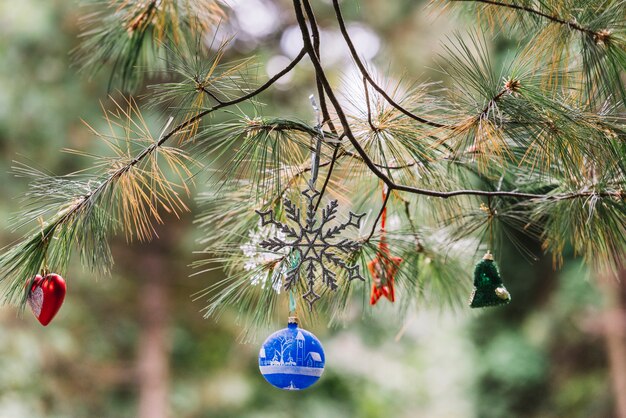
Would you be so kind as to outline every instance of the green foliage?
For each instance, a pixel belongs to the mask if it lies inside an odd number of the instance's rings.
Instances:
[[[28,293],[27,283],[41,270],[52,270],[64,275],[74,249],[78,251],[82,264],[91,270],[107,274],[113,262],[108,244],[109,236],[122,232],[130,242],[134,239],[142,241],[150,240],[155,234],[154,223],[162,223],[163,212],[177,215],[188,210],[180,195],[188,191],[186,183],[191,176],[191,161],[180,149],[159,145],[159,139],[152,136],[134,101],[128,100],[123,106],[114,101],[114,111],[105,111],[105,120],[110,131],[105,133],[92,132],[99,137],[110,151],[109,155],[96,155],[75,151],[68,151],[74,154],[92,158],[95,162],[91,168],[61,176],[54,176],[22,164],[15,166],[15,175],[30,179],[30,190],[23,195],[22,210],[16,217],[15,229],[31,228],[22,239],[7,249],[0,257],[1,278],[6,302],[20,301],[20,306],[24,307]],[[143,156],[139,161],[137,155]]]
[[[446,199],[394,191],[389,201],[388,237],[392,255],[406,259],[398,278],[399,300],[368,307],[369,283],[355,283],[323,298],[317,318],[301,318],[324,342],[334,360],[315,390],[294,396],[267,389],[256,370],[256,346],[234,343],[241,329],[232,319],[239,314],[244,323],[257,314],[263,324],[277,320],[284,327],[287,294],[251,285],[240,247],[259,222],[252,209],[283,199],[273,186],[262,198],[256,195],[251,164],[268,168],[267,182],[280,180],[284,193],[295,198],[308,180],[308,145],[315,119],[306,98],[314,85],[307,65],[296,68],[292,81],[268,92],[264,105],[245,103],[233,112],[214,112],[170,137],[166,144],[202,161],[213,177],[206,185],[201,171],[178,179],[160,156],[156,161],[174,183],[188,185],[192,177],[202,194],[198,216],[198,223],[184,231],[187,219],[160,227],[150,211],[150,221],[163,240],[146,245],[128,244],[114,236],[127,234],[118,219],[118,194],[103,195],[95,207],[107,207],[107,213],[92,211],[75,234],[58,229],[54,237],[69,236],[74,256],[66,270],[71,292],[54,328],[43,330],[5,306],[0,317],[0,416],[136,416],[137,376],[132,361],[147,329],[137,308],[156,276],[145,268],[155,262],[168,282],[167,347],[171,347],[170,397],[172,412],[184,416],[290,417],[296,409],[321,417],[412,415],[439,416],[611,417],[612,399],[602,337],[597,331],[602,299],[585,269],[571,258],[574,244],[592,266],[606,255],[606,240],[623,245],[618,222],[623,205],[623,109],[619,104],[594,107],[580,106],[580,55],[569,54],[556,64],[562,74],[551,85],[547,60],[517,54],[504,66],[491,41],[515,50],[519,45],[488,35],[490,92],[500,93],[508,77],[521,80],[525,95],[505,95],[493,108],[503,108],[504,120],[493,113],[486,118],[498,128],[502,154],[485,145],[483,155],[468,151],[475,134],[459,136],[426,127],[403,114],[370,89],[374,125],[385,121],[386,132],[370,132],[362,89],[342,80],[346,110],[359,141],[369,144],[368,153],[379,165],[412,165],[404,169],[384,169],[397,182],[434,190],[524,191],[543,196],[534,199],[462,195]],[[101,140],[89,141],[77,122],[80,115],[108,138],[94,114],[98,95],[112,66],[105,64],[92,85],[83,84],[66,65],[65,57],[72,40],[72,2],[25,2],[0,5],[7,18],[0,41],[0,75],[4,81],[0,102],[0,134],[7,167],[15,152],[28,155],[30,169],[17,164],[17,172],[32,179],[32,193],[26,201],[8,198],[27,188],[21,178],[2,181],[2,208],[25,210],[5,223],[25,234],[17,246],[2,250],[3,295],[15,279],[14,301],[20,301],[29,279],[45,265],[57,269],[67,261],[66,240],[53,239],[45,252],[39,216],[46,225],[108,175],[115,164],[133,161],[152,141],[126,141],[123,127],[116,128],[121,149],[130,148],[130,157],[121,158]],[[408,72],[430,65],[430,51],[437,51],[436,36],[452,22],[444,16],[433,30],[420,24],[426,16],[415,1],[381,2],[341,2],[345,12],[386,36],[377,63],[386,60],[407,65]],[[169,128],[220,103],[206,93],[194,90],[193,74],[203,74],[216,61],[213,53],[186,54],[199,38],[186,44],[164,41],[173,76],[146,93],[146,100],[166,117],[148,118],[152,140],[163,137],[161,123],[173,114]],[[388,92],[404,106],[435,121],[450,123],[476,118],[493,98],[466,89],[474,80],[467,75],[443,76],[443,84],[421,83],[405,73],[399,90]],[[380,184],[343,137],[325,198],[342,199],[342,206],[371,213],[359,237],[368,237],[380,207]],[[489,241],[516,302],[503,309],[461,313],[452,321],[448,310],[466,304],[476,250]],[[230,58],[234,68],[249,50],[234,42],[209,78],[221,100],[249,92],[258,80],[243,67],[229,74]],[[222,175],[247,135],[245,124],[254,119],[269,127],[291,124],[289,131],[257,136],[262,145],[241,151],[235,181]],[[115,280],[94,281],[101,273],[80,272],[78,248],[85,247],[84,265],[102,271],[111,266],[95,243],[75,245],[90,234],[89,223],[104,234],[97,244],[111,248],[116,259]],[[302,147],[302,174],[278,169],[268,147],[290,137]],[[544,258],[531,266],[508,246],[511,241],[529,258],[536,259],[542,251],[533,243],[537,236],[558,254],[562,248],[566,270],[557,276]],[[223,300],[215,305],[221,322],[203,321],[196,311],[222,290],[237,283],[240,299]],[[216,262],[195,271],[211,270],[186,279],[191,237],[200,237],[199,249],[212,248],[195,258]],[[258,47],[259,63],[275,54],[276,36],[293,22],[287,18]],[[329,8],[312,3],[326,34],[335,32]],[[374,256],[380,236],[377,229],[358,257],[365,263]],[[137,77],[164,69],[165,61],[147,59],[145,67],[133,67]],[[67,144],[105,160],[93,160],[54,152]],[[224,279],[231,280],[191,304],[189,294]],[[326,178],[335,144],[325,144],[319,184]],[[348,70],[344,60],[334,66],[324,57],[332,87],[340,84],[335,72]],[[394,63],[377,82],[395,90]],[[525,14],[515,13],[503,33],[521,39],[511,29]],[[174,68],[178,56],[193,56],[202,67],[188,61]],[[266,163],[246,158],[246,153],[268,154]],[[526,25],[525,34],[533,35],[540,18]],[[578,34],[573,31],[568,40],[576,53]],[[326,330],[325,321],[351,326]],[[261,302],[253,312],[246,304],[250,298]],[[468,53],[483,61],[468,39]],[[160,220],[175,220],[160,206]],[[91,167],[72,176],[55,176],[48,172],[70,173]],[[234,129],[224,138],[218,134],[223,126]],[[413,101],[404,92],[412,89],[420,92]],[[325,138],[337,138],[325,124]]]
[[[570,200],[562,200],[548,208],[544,204],[537,207],[535,217],[545,219],[544,246],[555,254],[555,264],[559,264],[562,260],[559,256],[568,242],[590,265],[609,270],[623,265],[623,255],[626,248],[623,238],[626,231],[624,220],[626,213],[623,203],[618,199],[601,197],[591,194],[584,204],[576,203]]]
[[[196,145],[195,149],[205,158],[221,161],[221,166],[214,167],[216,173],[212,176],[210,184],[218,185],[228,185],[232,183],[239,183],[239,188],[244,187],[249,191],[249,197],[256,201],[265,201],[277,199],[293,186],[294,180],[310,170],[309,153],[313,137],[317,132],[314,128],[301,121],[278,118],[249,117],[244,115],[238,119],[227,121],[206,130],[195,138]],[[329,158],[329,149],[325,146],[322,150],[322,158]]]
[[[508,33],[512,30],[525,38],[525,52],[534,60],[536,68],[544,67],[548,70],[544,74],[544,81],[547,86],[559,86],[559,73],[565,75],[564,82],[578,91],[580,102],[598,108],[606,100],[626,103],[626,92],[624,88],[622,76],[626,63],[626,28],[624,17],[626,13],[626,4],[621,0],[571,0],[567,1],[557,0],[538,1],[532,0],[498,1],[472,0],[461,0],[457,2],[473,3],[480,17],[492,31]]]
[[[319,146],[319,180],[316,185],[322,192],[317,207],[330,196],[370,215],[356,237],[362,248],[343,255],[343,261],[357,261],[364,272],[383,236],[378,227],[380,181],[390,188],[388,205],[395,217],[387,232],[391,253],[405,260],[398,273],[399,313],[425,301],[447,306],[459,304],[470,279],[460,273],[459,247],[478,249],[483,239],[492,246],[511,239],[530,259],[537,256],[525,248],[523,234],[540,238],[557,259],[568,243],[587,260],[616,272],[625,246],[624,229],[625,142],[623,88],[624,52],[623,1],[605,0],[601,6],[586,0],[502,3],[497,1],[473,1],[489,24],[514,26],[532,34],[520,36],[524,46],[500,63],[493,60],[484,31],[446,40],[440,74],[449,84],[394,81],[391,76],[370,75],[370,66],[361,62],[357,50],[350,51],[360,73],[356,81],[344,78],[344,97],[338,95],[317,58],[317,26],[310,27],[313,39],[283,70],[256,89],[250,58],[223,62],[230,43],[204,44],[207,34],[225,14],[220,2],[167,0],[146,2],[110,1],[87,19],[91,22],[79,54],[83,66],[93,69],[110,62],[111,82],[129,90],[141,84],[141,69],[171,77],[147,91],[150,106],[173,115],[159,136],[154,135],[132,98],[104,113],[110,133],[93,132],[109,149],[105,156],[94,155],[93,169],[58,177],[20,166],[18,174],[34,178],[19,226],[30,227],[23,240],[7,251],[0,262],[9,301],[13,300],[26,279],[42,268],[64,269],[75,247],[86,267],[107,272],[112,262],[106,239],[119,232],[129,239],[149,240],[166,212],[177,216],[187,209],[188,184],[201,173],[191,171],[192,159],[204,162],[210,177],[198,199],[202,208],[198,216],[202,257],[196,264],[201,272],[223,269],[227,277],[197,295],[208,300],[207,316],[218,315],[226,306],[235,305],[242,323],[265,324],[287,305],[281,286],[290,255],[259,250],[258,237],[277,232],[262,229],[253,210],[273,210],[284,221],[283,197],[296,198],[313,173],[309,156]],[[268,116],[256,97],[293,69],[306,54],[314,63],[320,111],[311,109],[303,120],[293,115]],[[319,309],[334,321],[344,317],[352,300],[366,304],[370,282],[352,283],[340,275],[339,292],[318,289],[326,300]],[[296,1],[296,15],[305,40],[310,38],[303,13],[311,23],[314,17]],[[338,26],[345,28],[338,1],[333,3]],[[344,41],[354,49],[349,33],[343,30]],[[219,117],[207,117],[222,110]]]
[[[165,45],[170,42],[175,45],[197,37],[219,23],[225,16],[223,8],[218,0],[152,0],[148,1],[134,0],[108,0],[106,1],[95,1],[86,6],[90,11],[84,14],[83,42],[75,52],[76,59],[85,70],[96,71],[106,64],[112,66],[109,88],[117,87],[125,91],[131,91],[139,87],[145,73],[153,74],[163,68],[164,63],[172,58]]]

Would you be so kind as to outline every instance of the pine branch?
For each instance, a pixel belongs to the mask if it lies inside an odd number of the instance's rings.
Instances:
[[[315,210],[319,208],[321,201],[325,194],[334,169],[335,162],[339,151],[340,146],[339,142],[343,136],[339,136],[338,132],[329,114],[326,98],[323,85],[320,80],[316,77],[316,83],[319,101],[323,119],[321,124],[322,126],[327,123],[332,134],[340,139],[334,145],[333,155],[330,167],[321,189],[316,203]],[[318,57],[320,57],[320,37],[319,28],[312,8],[308,0],[305,0],[304,4],[304,8],[311,26],[313,41],[313,47]]]
[[[216,26],[227,17],[223,7],[218,0],[161,0],[142,1],[108,0],[89,5],[96,10],[86,14],[82,21],[82,43],[72,53],[82,70],[88,70],[96,73],[107,63],[112,65],[109,81],[109,91],[117,84],[125,93],[134,90],[140,83],[146,73],[152,74],[163,68],[171,50],[166,45],[181,45],[187,39],[196,37]]]
[[[626,35],[623,16],[626,11],[626,5],[623,1],[583,2],[579,5],[575,2],[508,2],[496,0],[449,0],[460,2],[473,3],[483,7],[487,21],[502,20],[501,25],[507,28],[520,25],[529,20],[533,22],[532,26],[524,28],[523,34],[531,37],[524,51],[537,65],[545,68],[545,85],[556,91],[563,89],[572,90],[572,82],[579,91],[581,103],[594,108],[602,107],[605,102],[626,104],[626,90],[622,75],[626,67]],[[507,11],[516,14],[515,19],[507,19]],[[575,38],[569,34],[581,35]]]
[[[463,189],[445,192],[419,188],[395,183],[374,164],[353,134],[350,125],[344,112],[328,81],[323,68],[316,56],[309,37],[309,31],[301,7],[300,0],[293,0],[298,24],[302,33],[304,49],[309,56],[315,69],[317,78],[319,77],[330,100],[334,107],[343,128],[345,135],[373,174],[382,180],[387,186],[390,192],[394,190],[403,191],[416,194],[447,199],[456,196],[475,196],[506,197],[522,199],[538,199],[550,201],[566,200],[587,197],[595,195],[603,197],[614,197],[620,199],[624,199],[624,194],[621,190],[615,191],[589,191],[585,190],[573,193],[568,193],[557,195],[548,195],[510,191],[491,191]],[[338,3],[334,0],[334,4],[338,9]]]
[[[182,132],[197,121],[217,110],[243,102],[256,96],[268,88],[283,76],[294,68],[304,55],[304,51],[301,51],[287,67],[278,73],[264,84],[250,93],[229,101],[223,102],[194,116],[179,124],[164,135],[155,143],[148,146],[127,164],[114,171],[102,184],[92,191],[83,196],[80,202],[52,224],[59,224],[63,222],[90,203],[90,200],[105,188],[113,181],[136,165],[150,155],[174,136]]]
[[[64,266],[75,243],[89,266],[110,260],[106,233],[122,230],[141,239],[152,237],[162,209],[176,214],[187,208],[177,192],[188,188],[168,180],[156,160],[162,154],[176,177],[190,178],[183,150],[165,146],[171,138],[197,139],[196,148],[225,156],[227,166],[217,172],[229,181],[220,184],[220,200],[196,221],[213,234],[202,241],[215,259],[198,263],[203,267],[215,262],[224,264],[230,277],[213,288],[207,315],[218,311],[227,302],[251,310],[254,320],[268,320],[277,304],[277,291],[285,280],[294,290],[327,296],[328,290],[317,286],[312,277],[302,285],[297,268],[289,271],[294,255],[280,236],[268,237],[261,246],[270,260],[249,262],[243,254],[254,235],[271,232],[293,237],[297,232],[284,221],[315,223],[318,208],[331,181],[341,177],[341,186],[352,190],[369,210],[375,210],[371,194],[380,179],[389,190],[363,246],[350,243],[341,256],[326,255],[327,261],[341,267],[359,257],[362,266],[377,250],[375,240],[379,221],[394,191],[439,199],[402,199],[409,226],[402,224],[390,239],[410,267],[400,272],[402,290],[415,297],[426,287],[440,287],[432,293],[458,297],[458,277],[450,276],[440,247],[417,234],[427,229],[425,212],[436,212],[427,219],[447,218],[461,232],[479,235],[487,222],[496,221],[522,229],[531,212],[536,226],[545,223],[544,245],[558,253],[569,239],[583,240],[574,247],[588,257],[598,248],[607,253],[604,262],[615,265],[623,251],[624,227],[619,222],[625,211],[624,123],[605,109],[592,115],[585,106],[573,106],[569,95],[545,94],[533,72],[511,66],[503,82],[494,73],[485,47],[474,40],[478,55],[462,41],[450,60],[449,71],[457,85],[449,91],[450,104],[432,100],[425,84],[399,97],[400,83],[391,87],[371,75],[349,35],[338,0],[332,0],[338,26],[362,79],[366,110],[353,113],[339,99],[320,60],[321,36],[310,0],[292,0],[304,47],[287,67],[253,91],[237,81],[248,61],[220,69],[223,47],[208,61],[187,49],[184,39],[174,39],[158,48],[172,59],[170,71],[182,77],[182,82],[161,84],[152,96],[154,105],[173,101],[180,107],[176,126],[153,139],[133,104],[128,111],[119,106],[108,122],[112,129],[126,131],[126,147],[115,143],[115,136],[99,135],[116,154],[111,158],[96,157],[97,176],[79,173],[57,178],[23,167],[21,173],[37,178],[29,196],[38,204],[45,200],[37,197],[48,188],[59,192],[45,208],[30,205],[27,222],[41,217],[49,220],[0,257],[0,280],[12,280],[8,299],[21,292],[25,301],[24,282],[44,265]],[[198,133],[201,119],[218,110],[252,100],[297,66],[306,54],[313,64],[321,113],[316,126],[283,118],[270,119],[252,116],[220,123]],[[165,2],[126,3],[108,25],[96,29],[88,44],[103,42],[90,63],[112,56],[124,80],[133,73],[145,42],[170,39],[165,35],[176,30],[154,17],[170,15]],[[583,33],[583,68],[595,77],[582,78],[587,92],[618,92],[626,55],[621,49],[622,34],[596,28],[525,5],[487,0],[474,1],[543,18],[554,30]],[[328,168],[319,198],[309,200],[304,215],[297,206],[282,201],[312,169],[305,156],[311,149],[319,153],[321,167]],[[336,273],[308,265],[331,289],[350,282],[356,273]],[[346,284],[326,306],[344,307],[352,292]],[[321,211],[323,223],[337,216],[337,202],[332,201]],[[254,194],[262,221],[250,212],[246,193]],[[338,238],[352,219],[347,224],[327,229],[326,236]],[[460,237],[439,228],[446,241],[458,243]],[[480,196],[489,199],[489,215],[482,212]],[[420,232],[414,223],[411,210],[419,211]],[[431,120],[431,115],[445,115],[446,124]],[[601,27],[612,20],[604,16],[595,22]],[[435,272],[432,285],[423,275]],[[210,5],[214,0],[205,0],[197,4]],[[603,84],[596,86],[589,80],[601,80]],[[473,144],[464,151],[463,141]],[[475,188],[464,187],[477,180]],[[114,40],[121,48],[110,48]]]
[[[171,198],[178,199],[170,194],[169,189],[164,189],[160,196],[155,194],[154,184],[147,184],[146,180],[131,180],[128,176],[134,168],[164,148],[164,144],[174,136],[184,133],[186,129],[205,116],[217,110],[243,102],[259,94],[268,88],[285,74],[292,70],[305,54],[303,50],[289,65],[255,90],[232,100],[222,102],[182,122],[157,140],[153,141],[132,158],[122,161],[103,179],[99,180],[97,186],[80,196],[76,196],[70,204],[63,203],[64,207],[47,224],[42,234],[38,230],[12,247],[0,259],[0,269],[3,273],[2,280],[11,280],[10,288],[6,295],[6,301],[11,302],[17,293],[22,292],[21,307],[25,305],[27,287],[23,287],[23,281],[34,276],[41,267],[49,248],[49,244],[56,233],[63,232],[55,247],[60,251],[50,263],[56,268],[62,269],[70,255],[70,248],[75,233],[75,229],[67,229],[71,222],[80,222],[80,215],[94,216],[97,201],[112,193],[114,184],[119,181],[126,181],[127,193],[131,193],[126,206],[120,211],[126,225],[134,223],[140,237],[146,238],[150,234],[148,221],[131,217],[147,209],[146,215],[158,216],[154,205],[147,194],[140,189],[145,186],[151,192],[153,197],[162,202],[172,202]],[[134,102],[129,102],[129,110],[125,111],[119,106],[120,114],[114,115],[127,119],[127,123],[132,124],[127,132],[137,129],[143,130],[146,128],[132,121],[132,115]],[[94,245],[103,246],[106,242],[106,237],[101,236],[102,231],[111,229],[103,224],[91,230],[97,234],[92,241]],[[102,249],[106,257],[111,257],[107,246]],[[146,208],[137,207],[138,201],[147,204]],[[108,220],[98,221],[111,223],[110,214]],[[115,128],[115,124],[109,121],[110,127]],[[139,176],[144,174],[139,170]],[[177,158],[173,153],[172,158]]]
[[[323,163],[333,168],[348,159],[361,162],[373,176],[360,176],[348,170],[349,175],[334,176],[358,191],[358,199],[371,208],[371,177],[381,179],[389,188],[383,207],[387,205],[392,190],[404,191],[415,196],[439,197],[440,202],[457,195],[462,203],[440,216],[453,221],[458,229],[480,232],[488,218],[478,204],[482,200],[468,197],[487,197],[498,211],[493,220],[522,229],[542,226],[538,218],[532,226],[520,223],[528,218],[528,208],[542,206],[544,215],[557,206],[571,204],[579,207],[592,200],[605,201],[617,208],[623,207],[624,199],[622,171],[613,167],[614,176],[605,182],[588,182],[587,173],[576,176],[570,175],[584,163],[604,161],[607,167],[618,163],[616,148],[623,137],[617,122],[614,128],[608,118],[582,112],[560,97],[548,97],[540,93],[536,80],[514,71],[502,82],[486,71],[475,72],[475,63],[492,70],[482,55],[470,62],[456,65],[467,87],[458,94],[467,94],[466,101],[455,102],[450,117],[459,116],[460,122],[448,126],[454,128],[424,132],[408,126],[405,136],[437,149],[436,153],[420,155],[417,147],[408,161],[386,161],[382,148],[374,151],[367,147],[369,139],[401,143],[389,125],[381,127],[382,112],[372,106],[369,99],[369,82],[363,73],[367,112],[361,120],[344,110],[319,60],[320,40],[316,34],[317,24],[308,0],[293,0],[294,7],[306,54],[312,60],[319,96],[324,96],[336,116],[335,122],[342,132],[337,139],[347,139],[334,149],[332,157]],[[388,235],[390,249],[406,260],[406,267],[398,273],[398,287],[405,293],[401,299],[401,310],[407,309],[417,298],[429,294],[439,304],[443,298],[449,302],[466,296],[458,289],[463,288],[462,271],[454,268],[455,257],[449,257],[450,246],[467,254],[467,248],[479,244],[473,236],[462,240],[449,232],[454,228],[438,229],[431,235],[427,226],[417,230],[411,211],[438,212],[436,199],[405,199],[397,195],[404,203],[409,226],[402,226]],[[473,157],[451,155],[454,148],[438,141],[459,139],[463,128],[474,129],[478,123],[491,123],[509,153],[485,172],[475,166]],[[303,288],[296,291],[311,291],[322,296],[321,306],[338,316],[356,292],[367,293],[367,286],[352,287],[344,274],[333,276],[324,271],[315,274],[338,286],[336,294],[323,289]],[[210,301],[208,310],[221,310],[227,302],[252,309],[251,316],[257,318],[261,296],[249,305],[248,299],[263,292],[249,283],[257,279],[251,274],[246,274],[220,291],[229,294],[227,298]],[[391,178],[390,171],[431,165],[432,173],[416,184],[436,184],[446,191],[437,191],[435,186],[425,188]],[[296,131],[316,139],[317,130],[282,120],[260,119],[256,128],[270,133]],[[529,149],[547,147],[551,141],[559,142],[553,151],[556,157],[550,166],[535,168],[535,164],[518,155]],[[377,254],[376,230],[381,211],[361,249],[347,256],[351,260],[358,257],[362,267]],[[288,186],[261,203],[265,209],[275,206],[275,212],[285,216],[285,208],[280,206],[279,199],[289,191],[307,168],[304,161],[294,176],[284,182]],[[235,219],[246,209],[243,203],[237,201],[239,213],[220,214],[221,219],[229,218],[229,231],[245,232],[251,228],[249,219]],[[406,110],[405,103],[394,98],[391,103],[377,90],[398,115],[388,112],[384,116],[398,124],[416,120],[393,104]],[[477,180],[482,184],[476,190],[457,187]],[[235,254],[230,268],[241,267],[241,257]],[[234,288],[240,289],[242,303],[229,292]],[[306,217],[312,219],[315,213],[314,206],[308,205]],[[236,238],[216,237],[216,246]],[[296,272],[286,273],[291,284],[297,282]],[[428,220],[420,213],[416,217],[422,226]],[[494,174],[507,176],[506,181],[494,179]],[[612,237],[616,246],[619,241],[617,232]],[[266,267],[276,273],[275,263]],[[484,75],[488,75],[488,82],[478,80]],[[494,157],[487,147],[485,157]],[[241,251],[236,243],[230,251]],[[287,134],[285,140],[299,140]],[[335,216],[324,210],[322,216]],[[287,217],[294,210],[286,207]],[[324,184],[331,180],[330,172]]]
[[[410,112],[392,99],[383,88],[380,87],[371,76],[360,58],[356,49],[350,37],[342,15],[338,0],[333,0],[333,5],[341,33],[348,47],[352,57],[362,75],[373,88],[386,99],[388,103],[407,116],[421,123],[437,128],[449,128],[449,126],[423,118]],[[309,0],[303,0],[306,2]]]
[[[449,0],[452,1],[481,3],[506,8],[522,11],[548,20],[555,23],[567,26],[572,29],[586,34],[590,36],[595,40],[604,42],[609,34],[603,31],[595,31],[582,26],[574,21],[566,20],[558,16],[549,15],[533,8],[529,6],[520,5],[492,0]]]

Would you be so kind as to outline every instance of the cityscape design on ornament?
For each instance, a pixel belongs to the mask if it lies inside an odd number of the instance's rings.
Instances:
[[[316,382],[322,375],[325,363],[325,354],[320,342],[313,334],[290,323],[288,327],[269,336],[263,344],[259,353],[259,366],[261,373],[268,382],[274,386],[286,390],[299,390],[307,388]]]
[[[336,218],[339,204],[336,200],[331,200],[322,211],[320,223],[316,218],[316,200],[320,193],[310,188],[301,193],[307,200],[307,206],[304,224],[301,219],[301,211],[288,199],[284,199],[286,218],[296,224],[296,228],[276,220],[272,210],[264,211],[256,211],[261,217],[262,226],[274,225],[283,236],[277,236],[263,240],[258,244],[263,248],[270,251],[281,252],[286,249],[296,254],[296,264],[285,274],[285,289],[289,290],[297,285],[301,272],[306,273],[307,292],[302,296],[307,302],[311,311],[313,304],[321,297],[315,290],[315,280],[320,274],[323,283],[332,290],[337,290],[337,269],[343,269],[347,274],[348,280],[358,279],[363,281],[358,264],[349,264],[337,254],[352,254],[362,246],[359,242],[341,237],[341,233],[350,227],[359,229],[364,214],[357,215],[350,211],[348,221],[331,227],[328,224]]]

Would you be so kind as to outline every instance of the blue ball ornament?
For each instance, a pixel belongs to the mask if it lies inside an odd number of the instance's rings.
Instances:
[[[265,340],[259,352],[259,367],[262,375],[271,385],[284,390],[302,390],[309,387],[319,380],[324,370],[325,358],[323,347],[315,335],[303,329],[299,328],[296,321],[290,319],[288,327],[274,333]]]

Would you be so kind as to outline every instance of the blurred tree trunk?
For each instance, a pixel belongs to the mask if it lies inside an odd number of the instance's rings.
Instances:
[[[606,311],[603,317],[603,331],[609,363],[609,367],[615,403],[615,416],[619,418],[626,418],[626,268],[620,272],[619,280],[612,274],[600,274],[599,281],[603,292],[605,296]]]
[[[163,261],[164,257],[156,251],[151,251],[142,257],[141,264],[143,268],[138,293],[138,301],[140,328],[137,357],[138,386],[139,390],[138,418],[165,418],[169,416],[168,398],[169,394],[169,346],[167,333],[168,329],[168,312],[169,308],[168,295],[167,267]]]

